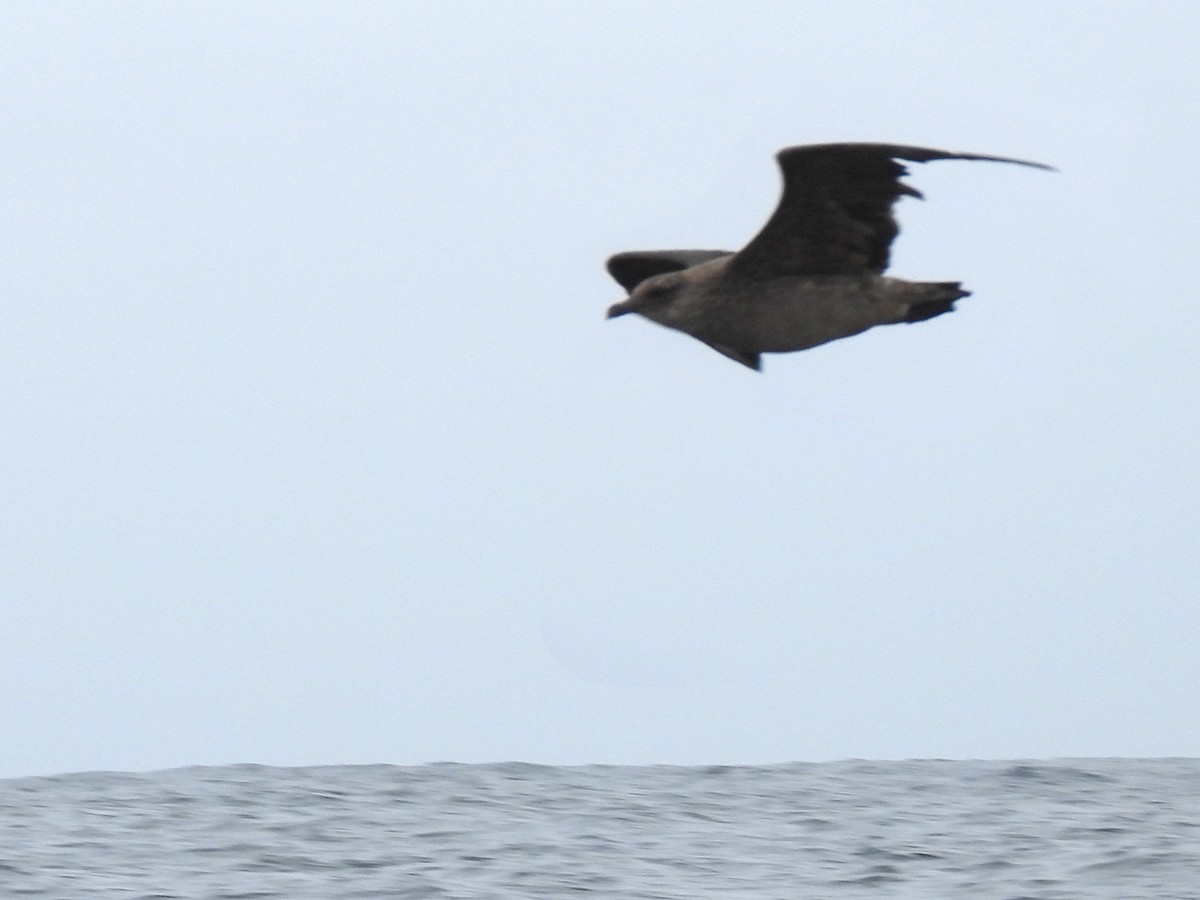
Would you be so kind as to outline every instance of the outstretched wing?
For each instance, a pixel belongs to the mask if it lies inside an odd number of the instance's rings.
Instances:
[[[662,251],[632,251],[615,254],[606,261],[606,267],[609,273],[628,292],[632,292],[640,282],[656,275],[684,269],[713,259],[732,255],[732,251],[716,250],[664,250]]]
[[[785,180],[779,205],[760,232],[732,259],[729,271],[756,278],[801,275],[880,273],[888,266],[890,245],[899,230],[891,211],[896,200],[904,194],[920,198],[922,194],[899,180],[908,172],[896,159],[924,162],[945,159],[994,161],[1051,169],[1043,164],[1008,158],[960,153],[903,145],[844,143],[790,147],[776,155]]]

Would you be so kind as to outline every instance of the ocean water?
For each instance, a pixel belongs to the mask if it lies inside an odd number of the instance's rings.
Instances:
[[[1043,761],[906,761],[701,767],[543,766],[520,764],[276,768],[251,765],[185,768],[142,774],[99,772],[0,781],[0,898],[662,898],[777,898],[781,900],[836,898],[1200,899],[1200,759],[1090,759]]]

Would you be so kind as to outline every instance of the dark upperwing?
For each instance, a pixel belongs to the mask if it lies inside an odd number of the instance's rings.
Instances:
[[[732,251],[716,250],[663,250],[661,251],[634,251],[618,253],[610,257],[606,262],[607,271],[630,294],[640,282],[659,274],[682,270],[713,259],[733,255]]]
[[[784,276],[882,273],[888,265],[890,245],[899,230],[891,211],[896,200],[903,195],[922,197],[917,190],[899,181],[908,172],[896,159],[919,162],[953,159],[1002,162],[1053,170],[1044,164],[1009,158],[943,151],[929,148],[887,144],[839,143],[789,147],[776,154],[784,179],[783,194],[775,211],[759,233],[732,259],[728,272],[752,278],[768,278]]]

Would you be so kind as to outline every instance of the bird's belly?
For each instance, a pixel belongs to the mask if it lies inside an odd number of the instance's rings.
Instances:
[[[874,326],[899,321],[907,307],[901,292],[893,287],[891,279],[872,277],[868,279],[835,277],[818,279],[780,279],[747,304],[741,319],[741,345],[762,352],[786,352],[806,349],[823,343],[857,334]]]

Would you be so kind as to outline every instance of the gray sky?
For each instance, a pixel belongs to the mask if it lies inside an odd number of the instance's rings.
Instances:
[[[0,610],[0,776],[240,762],[281,764],[458,761],[741,763],[839,758],[1200,755],[1200,548],[1197,175],[1200,6],[1190,3],[954,3],[603,4],[7,3],[0,60],[0,254]],[[664,247],[741,247],[774,207],[779,183],[772,154],[786,144],[877,139],[1047,161],[1062,174],[965,161],[912,166],[928,202],[903,201],[893,275],[964,282],[974,293],[955,314],[767,360],[761,376],[644,319],[603,320],[620,291],[601,266],[612,251]]]

